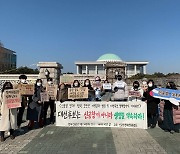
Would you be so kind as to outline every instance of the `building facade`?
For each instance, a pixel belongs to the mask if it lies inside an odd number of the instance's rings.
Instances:
[[[116,71],[116,70],[118,71],[121,66],[121,70],[124,70],[122,75],[126,78],[137,74],[139,73],[144,74],[148,73],[146,71],[146,67],[149,62],[145,61],[126,61],[128,62],[121,60],[121,58],[120,57],[114,54],[105,54],[100,57],[99,57],[97,61],[93,61],[89,62],[88,61],[80,62],[75,62],[77,69],[77,74],[84,74],[99,75],[103,75],[107,76],[109,72],[108,70],[107,72],[107,68],[109,68],[107,64],[114,63],[114,66],[116,65],[116,67],[114,67],[115,68],[110,70]],[[119,72],[120,74],[122,73],[120,72]]]
[[[16,68],[16,58],[17,60],[16,53],[14,51],[10,50],[0,46],[0,72],[3,72]]]

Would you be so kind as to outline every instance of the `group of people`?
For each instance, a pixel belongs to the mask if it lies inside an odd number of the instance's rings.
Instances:
[[[88,87],[88,99],[81,99],[84,101],[135,101],[139,100],[147,102],[147,110],[148,128],[155,128],[158,121],[159,121],[159,126],[167,132],[173,133],[175,132],[179,133],[180,125],[180,107],[173,105],[170,101],[166,100],[162,100],[152,97],[150,93],[156,86],[153,80],[143,81],[141,86],[138,81],[134,81],[130,90],[127,84],[123,80],[121,75],[116,75],[115,77],[116,81],[112,85],[106,80],[102,83],[100,78],[98,75],[95,79],[95,81],[92,85],[90,80],[86,79],[82,87]],[[29,120],[28,129],[33,129],[35,122],[38,122],[40,128],[47,124],[47,111],[50,106],[50,123],[54,124],[55,100],[50,98],[49,101],[43,102],[42,103],[40,94],[46,90],[41,79],[37,79],[35,84],[34,95],[23,95],[22,98],[21,107],[16,109],[9,109],[4,101],[4,91],[6,90],[16,88],[10,83],[12,82],[7,82],[3,85],[2,92],[0,96],[1,109],[0,132],[1,141],[3,142],[5,139],[4,135],[5,131],[10,131],[10,138],[13,139],[15,138],[14,131],[18,125],[18,131],[24,131],[21,128],[22,121],[25,108],[27,108],[27,120]],[[68,94],[67,92],[68,88],[77,88],[82,86],[78,80],[74,80],[73,85],[65,85],[64,83],[60,84],[58,90],[59,94],[57,99],[63,102],[68,100]],[[19,84],[27,84],[27,76],[21,75],[19,78]],[[175,84],[172,82],[168,82],[166,88],[171,89],[177,89]],[[139,92],[139,96],[129,96],[129,90]],[[52,78],[47,78],[47,84],[50,85],[54,84]],[[158,109],[160,105],[160,110]]]
[[[14,131],[18,126],[18,132],[19,130],[21,132],[25,130],[21,128],[21,125],[23,121],[23,117],[25,109],[27,108],[27,112],[26,119],[29,120],[28,126],[27,126],[29,130],[33,129],[35,124],[35,122],[37,122],[40,128],[46,125],[47,123],[47,112],[50,105],[50,123],[54,124],[54,122],[55,100],[50,99],[49,97],[49,101],[43,102],[42,103],[40,94],[46,90],[41,79],[37,79],[34,88],[34,94],[32,95],[22,95],[21,107],[9,109],[6,103],[5,102],[5,95],[4,90],[16,89],[17,84],[16,86],[15,84],[14,88],[11,82],[5,82],[3,86],[2,91],[0,95],[1,112],[0,129],[0,134],[1,142],[5,141],[5,131],[9,131],[10,133],[10,138],[13,139],[15,138]],[[20,75],[19,77],[19,81],[18,85],[21,84],[28,84],[27,81],[27,76],[25,75]],[[52,78],[48,78],[47,81],[48,86],[53,84]]]

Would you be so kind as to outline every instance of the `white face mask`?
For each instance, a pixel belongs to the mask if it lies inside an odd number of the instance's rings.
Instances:
[[[145,81],[142,82],[143,85],[147,85],[147,82]]]
[[[43,84],[39,82],[38,81],[37,86],[41,86]]]
[[[48,84],[51,85],[52,83],[52,81],[48,81]]]
[[[74,83],[74,86],[78,86],[78,83]]]
[[[88,86],[89,84],[89,82],[86,82],[85,85]]]
[[[149,83],[148,86],[151,87],[154,85],[151,83]]]
[[[21,79],[21,83],[25,83],[27,81],[25,79]]]

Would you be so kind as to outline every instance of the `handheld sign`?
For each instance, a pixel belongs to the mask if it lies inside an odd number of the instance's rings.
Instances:
[[[17,89],[21,90],[20,91],[20,94],[23,95],[33,95],[34,93],[34,85],[32,84],[18,84]]]
[[[139,91],[130,90],[129,92],[129,96],[132,97],[137,97],[137,98],[141,97],[141,95]]]
[[[4,100],[7,105],[8,108],[10,109],[17,108],[21,107],[21,103],[22,99],[21,98],[20,91],[17,89],[13,89],[9,90],[5,90],[4,93]]]
[[[88,98],[88,87],[80,87],[78,88],[68,88],[68,99],[73,99],[71,100],[78,99],[84,99]]]
[[[96,83],[96,82],[92,84],[93,86],[93,88],[102,88],[102,84],[100,83]]]
[[[42,103],[43,102],[48,102],[49,100],[49,94],[46,92],[41,92],[43,93],[40,93]]]
[[[156,98],[167,100],[168,100],[173,104],[179,106],[180,98],[180,90],[176,90],[163,88],[157,88],[153,89],[150,93],[150,95]]]
[[[104,83],[103,85],[103,89],[107,90],[111,90],[112,88],[111,83]]]
[[[46,90],[51,100],[56,100],[57,96],[57,87],[59,86],[55,85],[51,84],[53,85],[48,85],[46,86]]]

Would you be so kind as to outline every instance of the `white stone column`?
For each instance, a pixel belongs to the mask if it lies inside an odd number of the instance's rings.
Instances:
[[[138,74],[137,73],[137,67],[138,66],[134,65],[134,75]]]
[[[99,66],[95,65],[95,74],[98,74],[98,67]]]
[[[79,74],[79,65],[77,65],[77,74]]]
[[[88,74],[88,65],[86,65],[86,74]]]
[[[143,74],[144,74],[148,73],[146,71],[146,65],[144,65],[143,68]]]

